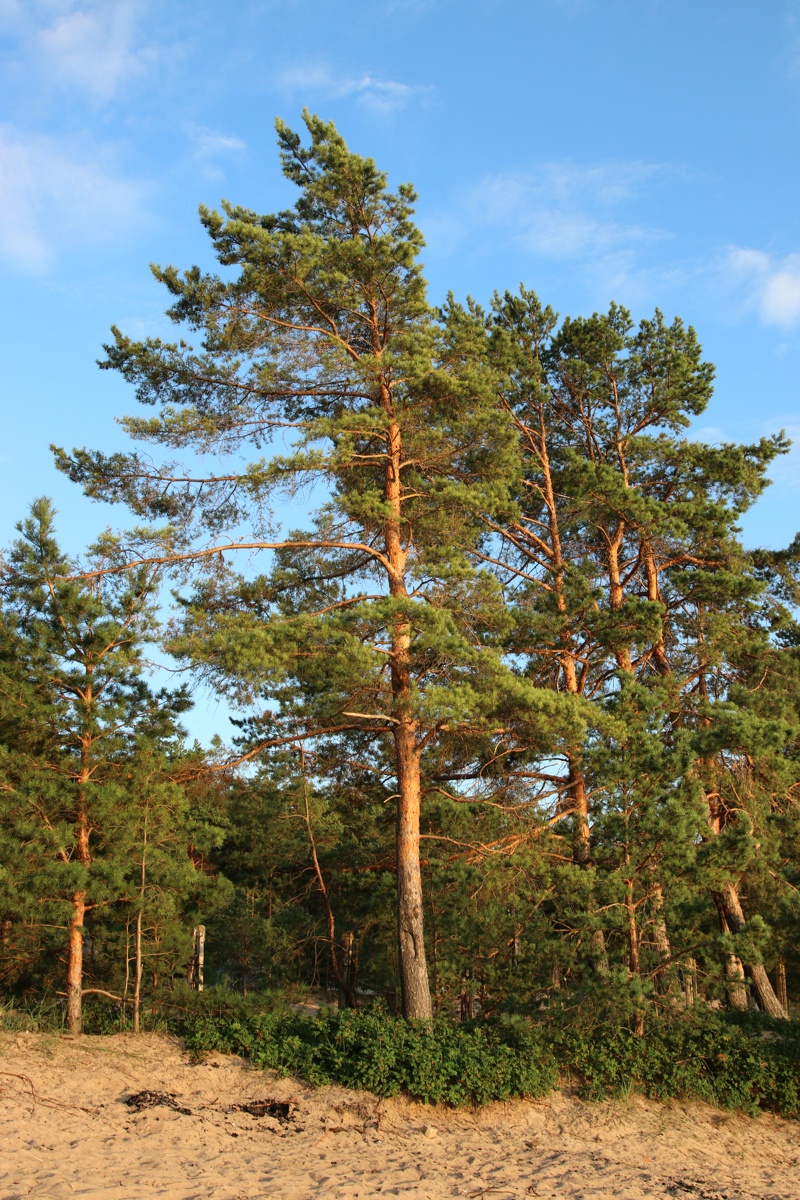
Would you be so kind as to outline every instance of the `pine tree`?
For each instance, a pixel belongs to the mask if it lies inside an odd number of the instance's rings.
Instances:
[[[787,447],[782,436],[748,447],[707,447],[680,436],[692,417],[702,411],[711,392],[712,368],[702,361],[696,335],[677,320],[668,327],[660,313],[634,330],[627,311],[613,305],[608,314],[557,324],[554,314],[523,289],[519,297],[507,295],[495,305],[501,352],[512,355],[511,388],[507,401],[527,464],[520,514],[512,523],[492,523],[502,542],[494,557],[515,597],[518,651],[525,653],[534,679],[594,700],[598,748],[608,739],[607,712],[617,720],[638,685],[646,687],[670,715],[659,737],[672,758],[672,787],[685,786],[691,827],[693,786],[726,758],[719,741],[733,697],[728,685],[736,676],[736,644],[759,620],[747,614],[763,587],[738,539],[735,520],[763,490],[768,462]],[[616,806],[626,825],[639,809],[642,786],[620,788],[626,775],[621,745],[645,746],[651,706],[642,694],[629,713],[628,732],[612,734],[620,757],[598,772],[589,780],[584,750],[576,745],[567,752],[558,806],[575,823],[575,861],[590,862],[590,791],[604,825]],[[655,943],[665,964],[672,956],[664,915],[665,874],[654,871],[651,882]],[[745,927],[730,870],[724,890],[713,892],[724,930]],[[748,965],[763,1007],[777,1015],[774,995],[756,956]],[[710,818],[699,831],[683,830],[689,841],[716,834],[714,784],[706,779]],[[713,726],[718,753],[705,754],[696,734]],[[708,671],[722,666],[721,683],[709,708]],[[630,919],[629,961],[636,961],[636,920]],[[761,621],[763,652],[771,639]],[[669,783],[669,767],[659,774],[665,788]],[[773,723],[774,752],[782,740]],[[627,907],[632,914],[637,907],[629,891]],[[686,732],[696,730],[692,750]]]
[[[66,995],[68,1027],[77,1034],[82,1028],[82,999],[88,990],[84,986],[84,950],[87,914],[126,895],[124,844],[117,831],[130,814],[129,765],[141,740],[175,738],[174,715],[188,704],[184,694],[153,693],[144,680],[143,643],[152,628],[152,573],[146,570],[85,580],[78,565],[62,553],[55,538],[53,506],[44,498],[33,503],[30,516],[18,526],[21,536],[12,546],[2,579],[4,672],[2,686],[3,843],[8,850],[7,869],[24,899],[28,917],[37,908],[53,912],[59,925],[67,911]]]
[[[503,508],[515,462],[515,442],[496,412],[497,372],[488,360],[486,322],[476,308],[450,305],[438,320],[427,304],[418,256],[423,240],[411,220],[414,193],[406,184],[393,193],[373,161],[351,153],[334,127],[306,114],[310,145],[278,122],[283,172],[301,191],[294,209],[268,216],[226,205],[223,213],[200,212],[226,277],[167,268],[154,271],[176,299],[169,316],[202,337],[201,349],[153,340],[136,343],[117,332],[105,363],[135,384],[141,401],[162,406],[157,416],[126,419],[127,431],[143,440],[224,458],[213,471],[152,464],[142,455],[58,454],[59,464],[93,496],[126,501],[139,515],[169,520],[157,549],[143,545],[142,560],[205,562],[216,572],[192,597],[176,651],[203,665],[208,675],[237,694],[275,699],[290,678],[292,691],[316,691],[316,702],[291,731],[278,723],[262,745],[349,733],[390,740],[397,802],[396,856],[399,953],[405,1015],[427,1020],[431,1010],[425,951],[419,855],[422,756],[433,740],[457,723],[486,720],[507,673],[484,642],[498,599],[492,579],[470,568],[464,552],[479,537],[479,512]],[[323,501],[310,528],[271,535],[268,506],[274,497],[303,495],[310,488]],[[276,566],[254,580],[238,579],[222,556],[231,551],[278,551]],[[279,452],[243,467],[237,456],[272,442]],[[331,683],[324,704],[320,681]]]

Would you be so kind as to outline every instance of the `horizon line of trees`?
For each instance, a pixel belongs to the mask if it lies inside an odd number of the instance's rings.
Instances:
[[[56,449],[56,463],[93,498],[124,503],[142,524],[126,535],[106,533],[81,565],[64,558],[54,537],[52,507],[37,500],[4,564],[0,600],[0,987],[22,996],[54,984],[53,947],[60,947],[71,1028],[81,1029],[81,996],[96,989],[134,1004],[183,970],[193,923],[208,926],[208,975],[241,987],[330,982],[352,1006],[366,990],[391,996],[407,1018],[427,1020],[434,1012],[602,1003],[641,1034],[648,1016],[705,999],[785,1017],[797,976],[800,627],[797,622],[799,538],[785,551],[745,550],[737,521],[767,486],[768,465],[789,446],[782,434],[751,445],[707,445],[686,435],[712,394],[713,375],[693,330],[659,312],[635,325],[625,308],[562,321],[528,289],[496,296],[488,310],[452,297],[437,311],[427,303],[410,185],[392,191],[373,161],[351,153],[333,126],[305,114],[310,143],[278,122],[281,167],[300,192],[295,208],[265,217],[233,205],[200,214],[223,272],[152,268],[170,293],[180,341],[132,340],[116,329],[101,367],[119,370],[151,412],[122,421],[141,448],[113,454]],[[185,744],[178,720],[188,696],[149,690],[144,647],[156,634],[156,585],[171,571],[183,590],[163,638],[169,652],[243,711],[231,760],[247,768],[232,776]],[[282,529],[279,506],[300,496],[319,500],[302,529]]]

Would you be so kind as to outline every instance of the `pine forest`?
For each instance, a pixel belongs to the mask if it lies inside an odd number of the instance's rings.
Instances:
[[[167,294],[176,340],[134,340],[116,326],[100,366],[131,384],[140,407],[120,422],[131,444],[113,453],[54,447],[55,463],[91,499],[120,505],[120,529],[104,531],[80,558],[63,551],[53,502],[35,498],[5,548],[0,581],[0,1009],[6,1021],[48,1017],[76,1033],[180,1027],[199,1046],[285,1037],[353,1045],[327,1074],[381,1089],[363,1065],[382,1037],[472,1038],[470,1054],[509,1055],[520,1078],[505,1090],[536,1091],[519,1073],[529,1044],[612,1086],[613,1059],[658,1052],[675,1064],[688,1037],[708,1066],[765,1034],[786,1048],[778,1109],[800,1116],[800,1039],[793,1033],[800,994],[800,538],[783,550],[746,548],[738,522],[769,484],[770,466],[790,445],[780,431],[751,445],[703,443],[690,430],[711,399],[714,374],[693,328],[658,311],[640,320],[619,304],[585,317],[560,317],[527,285],[482,304],[450,294],[441,309],[428,303],[411,185],[392,187],[373,161],[351,152],[334,126],[306,113],[302,136],[277,122],[281,170],[296,189],[295,207],[266,216],[231,204],[199,213],[219,268],[152,268]],[[182,723],[196,687],[220,697],[232,713],[209,751],[190,739]],[[157,688],[150,660],[159,653],[178,682]]]

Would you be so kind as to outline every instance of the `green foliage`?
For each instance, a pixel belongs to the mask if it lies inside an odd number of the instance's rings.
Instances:
[[[629,1028],[608,1023],[598,1028],[578,1021],[567,1024],[555,1035],[554,1049],[560,1065],[578,1080],[579,1095],[595,1100],[636,1090],[651,1098],[662,1101],[674,1098],[696,1099],[754,1114],[761,1109],[800,1119],[800,1023],[717,1015],[705,1012],[653,1023],[644,1037],[634,1037]]]
[[[431,1024],[405,1022],[377,1006],[367,1012],[328,1013],[316,1019],[294,1012],[203,1014],[189,1018],[182,1027],[187,1049],[195,1053],[218,1051],[246,1055],[255,1066],[301,1077],[316,1085],[335,1083],[384,1095],[405,1094],[429,1103],[478,1104],[514,1096],[540,1097],[553,1088],[561,1071],[585,1099],[596,1100],[639,1092],[654,1100],[695,1099],[753,1114],[765,1110],[800,1119],[800,1025],[747,1016],[734,1018],[709,1012],[676,1016],[653,1024],[645,1037],[635,1037],[625,1025],[608,1022],[599,1025],[571,1016],[547,1026],[521,1021],[455,1023],[439,1017]]]
[[[521,1096],[543,1096],[555,1083],[555,1065],[540,1036],[532,1027],[477,1024],[461,1026],[440,1018],[431,1023],[405,1021],[376,1007],[366,1012],[343,1011],[314,1019],[294,1013],[257,1015],[247,1018],[203,1016],[187,1022],[186,1047],[195,1052],[215,1050],[246,1055],[257,1066],[303,1077],[315,1085],[337,1083],[387,1096],[402,1092],[426,1102],[460,1105]]]

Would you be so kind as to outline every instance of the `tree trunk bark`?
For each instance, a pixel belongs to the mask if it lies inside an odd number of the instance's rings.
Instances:
[[[143,968],[142,943],[142,911],[140,906],[137,916],[136,923],[135,952],[134,986],[133,997],[133,1032],[138,1034],[140,1030],[140,1010],[141,984]]]
[[[639,980],[641,976],[639,941],[639,934],[637,926],[636,907],[634,901],[634,887],[633,880],[628,880],[626,886],[626,908],[628,920],[629,968],[631,976]],[[634,1015],[633,1032],[636,1037],[643,1037],[645,1028],[644,1012],[641,1006],[637,1006]]]
[[[418,755],[413,730],[409,723],[401,719],[395,727],[395,740],[398,776],[398,798],[396,844],[399,956],[404,1016],[410,1020],[432,1020],[432,1007],[424,940],[423,900],[419,848],[421,790]]]
[[[759,1007],[770,1016],[779,1019],[788,1019],[788,1013],[776,995],[763,964],[745,962],[744,969],[753,984]],[[719,894],[718,908],[721,907],[730,930],[736,933],[745,931],[747,924],[736,888],[732,883],[727,883]]]
[[[731,953],[725,956],[725,972],[727,983],[727,989],[728,999],[731,1007],[739,1011],[745,1011],[749,1008],[745,978],[744,968],[740,959],[735,954]]]
[[[775,990],[779,1001],[787,1014],[789,1014],[789,1005],[787,985],[786,968],[783,960],[779,959],[775,967],[776,985]]]
[[[589,809],[584,777],[579,765],[580,754],[579,750],[571,750],[567,752],[568,762],[568,793],[570,806],[574,813],[573,855],[577,863],[584,869],[591,868],[591,838],[589,820]],[[591,934],[592,968],[596,974],[606,975],[609,969],[604,933],[602,929],[597,929]],[[568,690],[573,690],[569,685],[568,678]]]
[[[728,1001],[731,1007],[740,1011],[747,1011],[748,1003],[744,969],[740,959],[733,953],[725,953],[724,968]],[[722,893],[714,893],[713,898],[717,908],[721,927],[723,933],[730,933],[731,927],[726,910]]]
[[[194,952],[195,966],[195,989],[199,992],[203,992],[204,988],[204,971],[205,941],[206,927],[202,924],[195,927],[194,932],[194,944],[195,948]]]
[[[68,964],[67,969],[67,1024],[70,1032],[77,1035],[82,1033],[82,988],[83,966],[83,927],[86,909],[86,891],[73,893],[72,900],[72,909],[69,926]]]
[[[663,911],[664,903],[662,884],[658,883],[654,886],[652,894],[655,913],[653,924],[654,940],[659,964],[669,964],[671,957],[671,949],[666,922]],[[674,969],[666,966],[663,971],[659,971],[655,976],[656,990],[663,995],[668,994],[671,989],[674,976]]]
[[[342,939],[342,951],[341,980],[338,991],[338,1007],[341,1010],[358,1007],[354,1002],[355,996],[356,969],[355,954],[355,940],[353,932],[344,932]]]
[[[423,898],[419,847],[421,798],[420,751],[417,745],[417,724],[412,711],[411,631],[409,617],[400,610],[393,621],[391,663],[392,712],[397,783],[396,864],[398,944],[403,1012],[406,1019],[431,1021],[433,1013],[424,940]],[[401,479],[402,439],[389,386],[385,383],[382,387],[382,407],[389,418],[385,475],[385,498],[389,513],[385,527],[385,544],[390,595],[397,601],[407,601],[406,572],[408,548],[403,545],[401,530],[403,499]]]
[[[136,923],[135,954],[135,974],[133,1008],[133,1032],[138,1034],[140,1027],[140,1010],[141,984],[143,968],[142,941],[143,908],[146,889],[146,858],[148,842],[148,826],[149,810],[147,807],[144,813],[142,843],[142,854],[140,868],[139,901]]]

